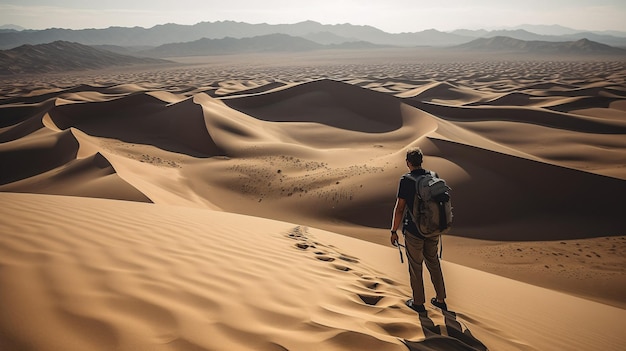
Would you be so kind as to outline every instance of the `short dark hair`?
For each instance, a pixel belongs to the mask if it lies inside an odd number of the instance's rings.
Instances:
[[[413,147],[408,149],[406,155],[406,159],[409,163],[415,167],[420,167],[423,161],[423,153],[419,147]]]

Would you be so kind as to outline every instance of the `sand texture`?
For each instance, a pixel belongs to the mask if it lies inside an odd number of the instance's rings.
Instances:
[[[415,58],[380,51],[353,64],[351,54],[233,57],[177,59],[185,65],[159,70],[152,68],[7,78],[0,83],[0,297],[0,350],[551,350],[577,349],[621,350],[626,344],[622,321],[626,318],[626,226],[623,203],[626,196],[626,62],[605,60],[458,60],[455,56]],[[454,229],[444,239],[444,272],[452,314],[430,308],[420,316],[403,305],[410,294],[406,264],[400,264],[397,250],[388,244],[388,230],[399,178],[405,173],[404,151],[418,145],[426,154],[424,166],[444,177],[453,189]]]

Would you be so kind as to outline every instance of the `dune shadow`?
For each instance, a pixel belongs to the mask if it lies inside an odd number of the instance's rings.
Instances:
[[[79,143],[70,130],[59,132],[52,132],[47,134],[43,134],[23,141],[16,146],[14,143],[0,144],[0,167],[3,171],[0,174],[0,185],[7,184],[34,176],[62,166],[76,159],[79,147]]]
[[[623,124],[608,120],[595,119],[582,116],[558,112],[559,107],[555,107],[554,110],[546,109],[537,109],[515,106],[450,106],[425,102],[413,99],[405,98],[403,102],[445,120],[456,122],[505,121],[532,124],[546,127],[585,133],[608,134],[621,134],[626,133],[626,128]],[[560,106],[562,110],[568,111],[574,108],[590,107],[588,100],[582,100],[581,105]],[[600,104],[596,100],[595,105]]]
[[[369,133],[384,133],[393,131],[402,127],[403,119],[400,100],[392,96],[342,82],[325,79],[306,83],[285,89],[260,95],[226,98],[222,100],[228,106],[257,119],[270,122],[301,122],[316,123],[347,130]]]
[[[623,199],[626,194],[626,181],[592,173],[519,157],[447,140],[431,139],[438,150],[431,155],[442,157],[454,163],[480,181],[475,181],[451,185],[454,189],[455,223],[453,233],[461,233],[466,237],[490,240],[556,240],[594,237],[601,233],[622,233],[624,228],[623,213]],[[602,184],[603,191],[580,185],[582,184]],[[488,189],[498,189],[494,196],[486,198],[481,195],[487,193]],[[603,204],[596,208],[588,206],[592,203]],[[478,207],[476,199],[481,199]]]

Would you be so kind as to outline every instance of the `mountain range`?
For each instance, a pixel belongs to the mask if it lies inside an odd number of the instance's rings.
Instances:
[[[382,48],[387,46],[360,41],[347,42],[340,44],[321,44],[305,38],[276,33],[265,35],[239,39],[228,37],[221,39],[209,39],[205,38],[190,42],[165,44],[152,49],[136,51],[135,55],[155,57],[195,56],[272,52],[297,52],[328,49],[361,49]],[[110,47],[109,50],[116,51],[115,48]]]
[[[164,60],[151,58],[144,58],[122,55],[108,51],[95,48],[81,44],[61,41],[51,43],[34,45],[25,45],[9,50],[0,51],[0,75],[8,75],[26,73],[42,73],[64,71],[94,69],[116,66],[122,66],[142,64],[160,64],[169,62]]]
[[[626,54],[626,49],[619,48],[596,42],[586,39],[580,39],[575,41],[559,42],[537,41],[529,41],[521,40],[509,37],[498,36],[490,38],[479,38],[468,43],[452,47],[455,49],[489,52],[501,51],[522,53],[545,54],[570,54],[577,55],[589,53],[590,54],[609,54],[622,55]]]
[[[126,48],[117,46],[100,46],[94,47],[81,44],[63,41],[34,45],[26,44],[10,50],[0,50],[0,75],[7,75],[27,73],[41,73],[106,68],[104,67],[172,63],[159,58],[181,56],[203,56],[233,54],[307,52],[305,51],[343,49],[356,50],[378,49],[386,47],[365,42],[353,42],[324,45],[299,37],[295,37],[284,34],[271,34],[249,38],[202,39],[184,43],[165,44],[154,48],[132,51]],[[617,48],[585,39],[569,42],[525,41],[507,37],[496,37],[494,38],[479,38],[467,43],[448,48],[441,48],[432,50],[453,50],[465,52],[529,54],[562,54],[570,56],[578,56],[586,54],[601,55],[626,55],[626,49]]]
[[[60,40],[89,45],[111,45],[134,48],[139,47],[155,47],[166,44],[197,41],[204,39],[223,39],[228,37],[238,39],[256,37],[272,34],[283,34],[303,38],[322,45],[339,44],[350,42],[367,42],[378,45],[405,46],[409,47],[424,46],[442,47],[460,45],[476,39],[503,36],[529,41],[566,42],[587,39],[604,44],[619,47],[626,47],[626,33],[616,32],[605,33],[579,32],[564,27],[544,26],[528,26],[511,30],[460,30],[452,32],[442,32],[433,29],[408,33],[388,33],[371,26],[344,24],[331,25],[310,21],[306,21],[293,24],[254,24],[230,21],[219,21],[215,22],[201,22],[194,25],[164,24],[149,28],[135,27],[111,27],[103,29],[84,29],[78,30],[55,28],[40,30],[26,30],[4,29],[0,30],[0,49],[10,49],[26,44],[37,44],[48,43]],[[526,29],[536,30],[538,33],[531,32]],[[560,33],[558,35],[541,33]]]

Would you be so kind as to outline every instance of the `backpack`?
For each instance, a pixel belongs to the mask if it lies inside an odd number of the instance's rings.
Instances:
[[[452,222],[452,209],[450,192],[451,188],[447,186],[445,180],[441,179],[433,171],[427,171],[425,175],[416,176],[409,173],[406,177],[413,180],[416,188],[413,209],[406,209],[422,236],[427,237],[432,237],[446,233],[450,230]]]

